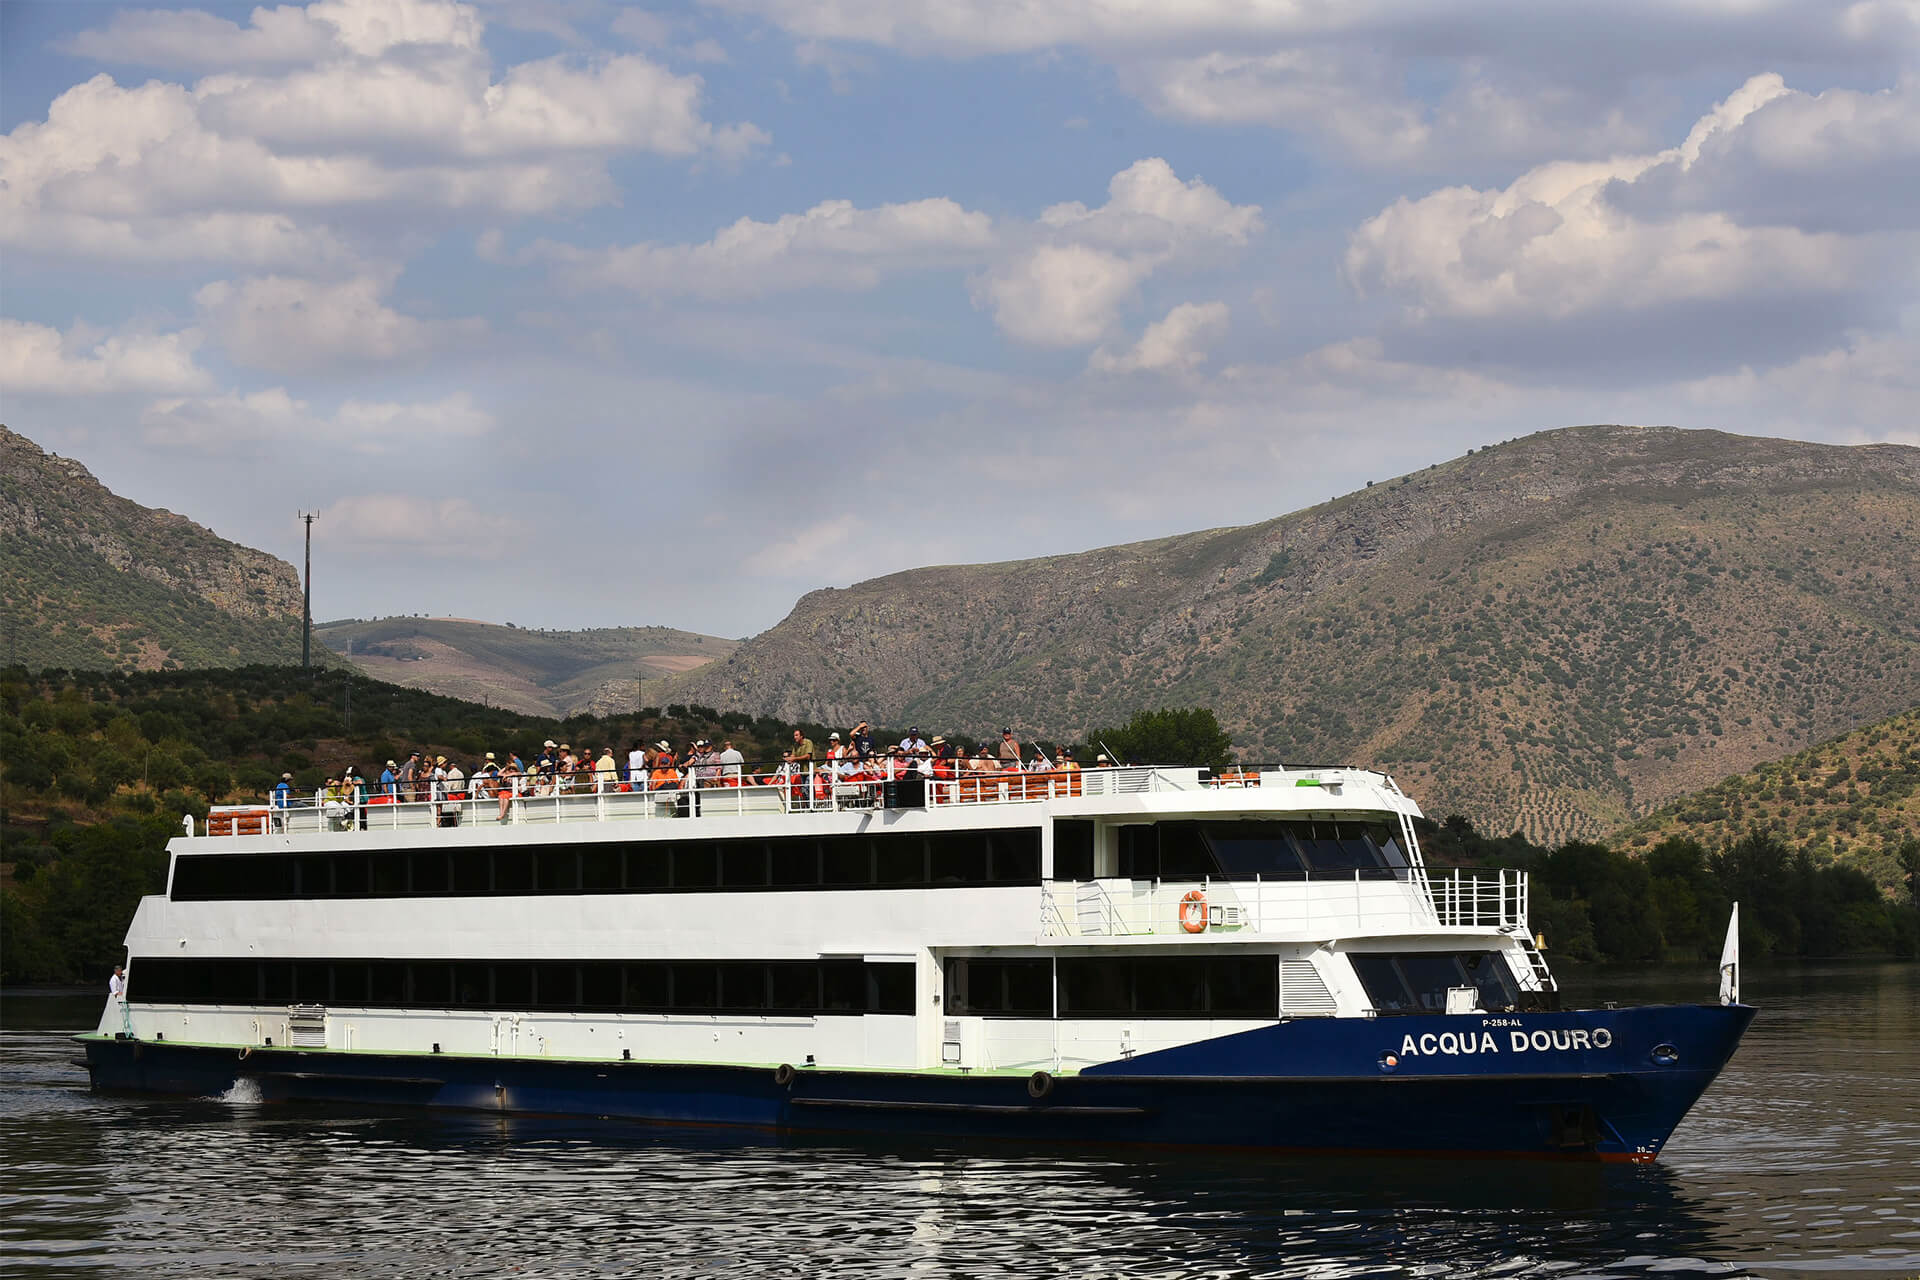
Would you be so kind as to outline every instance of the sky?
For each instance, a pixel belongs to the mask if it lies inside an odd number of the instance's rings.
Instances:
[[[302,511],[315,520],[315,617],[444,614],[551,627],[663,624],[740,637],[777,623],[800,593],[925,564],[1018,559],[1267,518],[1512,437],[1583,422],[1663,424],[1840,443],[1920,443],[1920,7],[1911,0],[1616,0],[1606,5],[1390,0],[719,0],[682,6],[385,0],[164,9],[0,2],[0,420],[130,496],[299,563]]]

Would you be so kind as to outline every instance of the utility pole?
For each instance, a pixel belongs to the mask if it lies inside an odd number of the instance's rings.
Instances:
[[[303,670],[310,670],[311,608],[311,526],[316,517],[315,513],[300,512],[300,517],[305,523],[305,584],[303,602],[303,630],[302,663]]]

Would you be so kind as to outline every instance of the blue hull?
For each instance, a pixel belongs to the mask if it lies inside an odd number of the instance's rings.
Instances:
[[[1651,1161],[1731,1054],[1755,1012],[1750,1006],[1673,1006],[1491,1017],[1474,1015],[1299,1020],[1104,1064],[1058,1078],[953,1073],[558,1060],[225,1047],[83,1037],[94,1087],[105,1090],[213,1097],[248,1082],[263,1100],[443,1108],[925,1138],[966,1138],[1320,1151],[1546,1156]]]

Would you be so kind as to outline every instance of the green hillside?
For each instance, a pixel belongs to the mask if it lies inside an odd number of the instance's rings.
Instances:
[[[1920,849],[1920,708],[1721,781],[1661,809],[1611,836],[1610,845],[1642,851],[1676,835],[1692,839],[1713,850],[1725,849],[1752,832],[1767,832],[1821,860],[1859,867],[1890,893],[1899,893],[1911,868],[1902,861]]]
[[[571,631],[527,629],[463,619],[395,617],[367,621],[352,619],[316,625],[314,638],[375,678],[472,701],[489,703],[531,715],[561,716],[581,712],[611,713],[638,707],[642,681],[658,681],[732,654],[739,642],[665,627],[621,627]]]
[[[0,425],[0,594],[5,614],[0,660],[33,668],[150,669],[299,661],[301,597],[295,570],[275,557],[226,541],[180,515],[141,506],[106,491],[79,463],[46,454],[24,437]]]

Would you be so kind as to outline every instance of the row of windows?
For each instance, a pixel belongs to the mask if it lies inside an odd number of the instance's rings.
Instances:
[[[1408,864],[1397,833],[1388,824],[1324,820],[1172,822],[1121,826],[1118,835],[1118,875],[1137,880],[1291,878],[1336,874],[1386,878],[1404,874]],[[1090,879],[1092,866],[1091,822],[1086,833],[1066,833],[1064,822],[1056,825],[1056,878]]]
[[[1021,960],[952,958],[944,965],[948,1010],[952,1013],[1046,1018],[1057,1008],[1060,1017],[1109,1017],[1113,1016],[1274,1018],[1278,1013],[1278,962],[1273,955],[1072,958]]]
[[[1355,953],[1352,957],[1355,969],[1368,993],[1372,1006],[1380,1013],[1444,1013],[1448,988],[1472,986],[1478,990],[1480,1007],[1487,1012],[1513,1011],[1521,997],[1507,961],[1496,952],[1477,951],[1453,953]]]
[[[562,846],[434,849],[384,853],[194,855],[177,858],[170,895],[177,901],[552,894],[788,889],[912,888],[1040,883],[1040,832],[1029,828],[930,835],[868,835],[717,841],[659,841]]]
[[[253,961],[141,957],[129,966],[129,1000],[147,1003],[263,1005],[312,1004],[397,1008],[806,1015],[883,1013],[910,1014],[914,1011],[914,966],[909,963],[868,963],[857,960],[550,962],[335,960]]]

